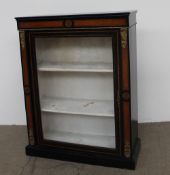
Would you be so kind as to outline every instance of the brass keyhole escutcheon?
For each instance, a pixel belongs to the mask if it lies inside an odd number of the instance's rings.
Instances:
[[[72,27],[73,25],[73,21],[71,20],[65,20],[64,22],[64,26],[67,27]]]

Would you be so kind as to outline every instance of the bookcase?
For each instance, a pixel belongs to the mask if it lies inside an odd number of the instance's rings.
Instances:
[[[29,155],[94,164],[134,169],[136,164],[137,157],[140,146],[137,129],[137,85],[136,50],[136,11],[130,12],[123,12],[99,14],[66,15],[54,16],[26,17],[16,17],[19,32],[23,75],[23,83],[25,98],[25,104],[27,116],[27,123],[29,143],[26,147],[26,154]]]

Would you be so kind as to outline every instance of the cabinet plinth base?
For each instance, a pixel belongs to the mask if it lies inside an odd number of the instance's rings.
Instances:
[[[34,146],[28,145],[26,148],[26,154],[30,156],[34,156],[47,158],[54,159],[70,161],[89,164],[106,166],[111,167],[123,168],[128,169],[135,169],[140,148],[140,139],[138,139],[136,144],[131,158],[127,159],[128,158],[114,156],[108,155],[106,156],[105,154],[104,156],[100,154],[101,155],[91,154],[89,152],[89,154],[71,150],[55,149],[49,149],[49,147],[41,146],[38,145]]]

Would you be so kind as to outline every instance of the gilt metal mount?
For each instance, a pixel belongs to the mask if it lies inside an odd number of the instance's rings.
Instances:
[[[120,34],[121,32],[121,45],[124,50],[127,46],[127,28],[122,28]]]
[[[28,131],[29,131],[28,136],[29,134],[29,141],[30,145],[34,145],[35,141],[34,140],[33,131],[31,127]]]
[[[26,48],[25,47],[25,32],[23,31],[18,32],[20,33],[20,41],[22,49]]]
[[[128,158],[131,156],[130,143],[128,142],[126,142],[124,146],[124,155],[127,159]]]

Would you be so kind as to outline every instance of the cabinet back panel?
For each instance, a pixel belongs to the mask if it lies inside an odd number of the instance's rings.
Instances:
[[[43,112],[42,119],[43,123],[43,127],[44,131],[63,132],[70,132],[75,133],[96,135],[111,136],[115,136],[114,121],[114,117],[110,118],[108,117],[88,116],[80,115],[62,114]]]
[[[38,75],[40,94],[40,98],[44,96],[54,97],[63,98],[71,98],[75,99],[77,98],[84,99],[113,100],[113,77],[112,73],[74,73],[56,72],[48,73],[50,72],[44,73],[40,72]]]
[[[74,143],[87,145],[103,147],[115,148],[115,133],[114,122],[114,118],[106,118],[90,116],[76,115],[53,114],[49,113],[44,113],[42,118],[43,124],[43,133],[44,139],[56,141],[60,141],[70,143]]]
[[[98,62],[105,63],[112,63],[112,38],[110,37],[71,37],[61,38],[57,37],[59,38],[36,38],[36,52],[37,62],[39,63],[43,62],[62,63],[96,63],[100,63]]]
[[[113,75],[113,68],[112,37],[64,37],[66,38],[57,37],[55,38],[35,38],[36,54],[38,70],[38,77],[41,111],[42,117],[43,133],[44,139],[68,142],[89,145],[115,148],[115,133],[114,110]],[[80,70],[84,67],[83,71]]]

